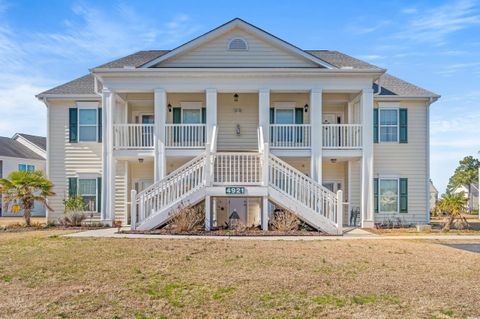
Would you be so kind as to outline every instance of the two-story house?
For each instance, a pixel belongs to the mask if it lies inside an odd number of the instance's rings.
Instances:
[[[162,226],[179,206],[205,202],[206,229],[224,224],[235,210],[244,224],[267,228],[272,206],[289,209],[310,225],[327,233],[341,234],[343,224],[349,224],[357,213],[362,227],[373,227],[375,222],[399,217],[409,223],[429,223],[429,107],[439,96],[388,74],[386,70],[336,51],[320,50],[303,50],[240,19],[235,19],[172,50],[142,51],[91,69],[89,74],[37,95],[48,108],[48,175],[54,183],[57,196],[49,202],[55,211],[47,216],[52,221],[63,213],[62,198],[79,194],[101,221],[108,224],[120,220],[136,229],[151,229]]]

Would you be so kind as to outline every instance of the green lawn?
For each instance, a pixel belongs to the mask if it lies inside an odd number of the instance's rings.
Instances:
[[[273,241],[167,240],[147,239],[85,239],[60,237],[66,231],[51,230],[19,233],[0,233],[0,318],[317,318],[321,317],[342,318],[459,318],[480,316],[480,255],[444,246],[440,242],[387,240],[381,241],[311,241],[295,242]]]

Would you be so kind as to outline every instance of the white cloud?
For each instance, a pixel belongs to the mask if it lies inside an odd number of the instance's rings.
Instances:
[[[65,59],[84,60],[92,58],[103,58],[111,56],[123,56],[145,48],[162,48],[176,43],[197,31],[198,26],[192,24],[188,15],[182,14],[174,16],[171,20],[163,24],[159,24],[139,15],[129,6],[123,4],[112,8],[108,12],[104,12],[92,6],[76,5],[72,9],[77,19],[65,20],[65,28],[62,32],[46,33],[36,33],[32,40],[39,49],[50,54],[58,55]]]
[[[91,61],[104,61],[126,55],[142,49],[167,48],[176,45],[197,31],[198,27],[184,14],[172,15],[170,21],[164,13],[161,20],[151,20],[139,15],[130,7],[124,4],[109,8],[108,11],[102,11],[92,5],[77,5],[72,8],[75,18],[63,21],[64,29],[57,32],[23,32],[19,30],[12,30],[4,16],[8,13],[8,5],[0,0],[0,71],[0,131],[0,135],[10,136],[19,131],[26,133],[45,135],[46,110],[44,105],[36,99],[35,95],[55,85],[72,79],[71,73],[86,72],[88,67],[94,67]],[[62,70],[67,65],[67,71]]]
[[[413,14],[411,19],[407,21],[404,29],[396,34],[396,37],[405,40],[410,40],[415,42],[428,43],[436,45],[445,45],[448,36],[458,31],[468,28],[480,25],[480,15],[477,1],[473,0],[459,0],[431,9],[424,11],[418,11],[417,14]]]

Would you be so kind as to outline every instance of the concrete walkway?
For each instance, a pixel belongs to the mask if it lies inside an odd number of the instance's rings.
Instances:
[[[305,240],[303,241],[322,240],[396,240],[400,239],[421,240],[480,240],[480,235],[437,235],[407,236],[382,236],[371,233],[361,229],[355,229],[348,232],[341,236],[205,236],[183,235],[167,235],[145,234],[117,234],[117,228],[103,228],[99,229],[91,230],[64,235],[65,237],[82,238],[124,238],[157,239],[188,239],[231,240],[268,240],[272,241],[277,240],[292,241]],[[123,228],[127,230],[129,228]]]

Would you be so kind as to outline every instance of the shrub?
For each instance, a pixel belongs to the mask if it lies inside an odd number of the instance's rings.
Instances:
[[[281,210],[274,212],[271,222],[273,229],[280,231],[288,232],[289,231],[297,230],[300,223],[300,222],[297,216],[291,212],[282,210]]]
[[[59,219],[59,224],[63,226],[69,227],[70,226],[81,226],[82,222],[86,219],[86,217],[85,213],[76,211],[77,212],[72,212],[66,213],[64,214],[66,215]]]
[[[200,206],[195,207],[181,207],[176,210],[173,214],[173,216],[169,222],[168,225],[173,229],[183,232],[195,230],[204,225],[205,214],[204,209]]]
[[[67,213],[84,211],[86,205],[82,197],[80,196],[72,196],[67,199],[62,200],[65,207],[65,212]]]

